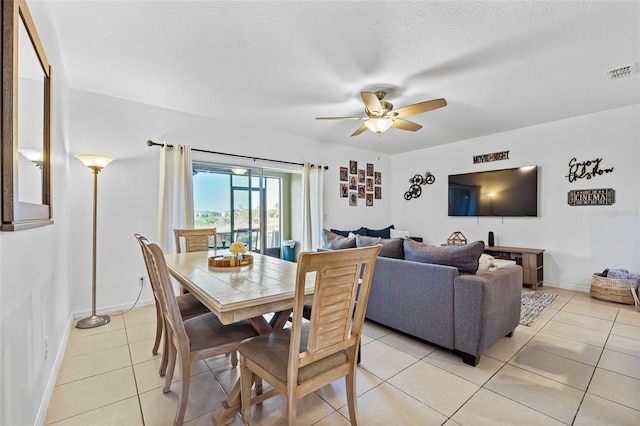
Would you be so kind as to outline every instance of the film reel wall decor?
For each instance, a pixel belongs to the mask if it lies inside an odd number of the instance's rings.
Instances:
[[[404,193],[405,200],[410,200],[414,198],[418,198],[422,192],[422,186],[428,184],[433,184],[435,181],[435,176],[428,171],[426,171],[424,176],[417,174],[408,180],[410,184],[409,190]]]

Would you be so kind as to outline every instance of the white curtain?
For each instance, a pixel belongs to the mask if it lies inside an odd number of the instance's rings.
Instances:
[[[158,236],[158,245],[167,253],[175,253],[175,248],[173,228],[194,228],[193,182],[191,150],[188,145],[173,144],[172,148],[166,144],[161,149],[160,162]]]
[[[305,163],[303,170],[303,222],[302,251],[314,251],[322,247],[322,240],[323,218],[324,211],[323,204],[323,193],[324,173],[323,166]]]

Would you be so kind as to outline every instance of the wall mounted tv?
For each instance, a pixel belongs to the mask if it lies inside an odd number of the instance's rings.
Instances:
[[[449,175],[448,182],[448,216],[483,216],[536,217],[538,208],[538,166],[526,166],[517,168]]]

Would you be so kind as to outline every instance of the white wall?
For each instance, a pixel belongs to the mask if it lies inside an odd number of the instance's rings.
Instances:
[[[137,276],[146,275],[139,247],[132,234],[140,233],[153,240],[157,239],[158,174],[159,148],[146,146],[147,139],[188,144],[194,148],[302,163],[311,162],[330,166],[325,179],[326,196],[325,201],[326,225],[335,227],[386,226],[390,218],[389,196],[372,206],[349,207],[347,199],[339,198],[339,167],[347,165],[349,160],[376,163],[376,169],[382,171],[384,179],[389,177],[389,158],[384,156],[378,161],[375,153],[346,148],[338,145],[317,143],[304,138],[237,125],[72,89],[70,97],[71,122],[70,135],[70,150],[72,154],[83,152],[113,155],[117,159],[99,174],[97,279],[98,283],[98,310],[125,307],[134,301],[137,295]],[[71,280],[73,291],[72,312],[87,312],[90,308],[91,240],[91,173],[79,161],[72,159],[70,168],[71,220],[77,232],[71,233]],[[143,302],[152,300],[148,287],[141,297]],[[388,193],[390,179],[386,179],[383,194]],[[202,154],[193,152],[193,158],[203,158]]]
[[[391,217],[397,228],[409,228],[414,235],[422,235],[428,243],[439,245],[454,231],[462,231],[469,241],[482,240],[486,242],[488,231],[495,232],[496,245],[540,248],[545,249],[544,262],[545,283],[554,286],[588,291],[592,273],[608,268],[623,268],[640,273],[640,177],[640,104],[454,143],[391,157],[391,167],[393,176]],[[447,217],[447,181],[450,174],[524,166],[539,165],[539,218]],[[567,204],[567,193],[572,189],[613,188],[616,192],[616,202],[611,206],[590,206],[572,207]],[[603,158],[601,168],[613,167],[615,171],[587,180],[582,178],[570,184],[567,178],[569,161],[574,157],[581,161]],[[409,186],[408,179],[415,174],[429,171],[437,177],[434,185],[424,185],[421,198],[405,201],[402,196]],[[510,150],[509,160],[473,165],[473,155]]]
[[[53,211],[55,224],[49,226],[14,232],[0,232],[0,425],[29,425],[43,422],[49,393],[55,382],[57,370],[56,362],[64,351],[65,335],[70,321],[69,230],[68,154],[66,149],[67,93],[66,75],[57,44],[48,4],[41,1],[29,6],[49,60],[54,70],[53,165]],[[45,360],[45,338],[48,338],[48,355]]]

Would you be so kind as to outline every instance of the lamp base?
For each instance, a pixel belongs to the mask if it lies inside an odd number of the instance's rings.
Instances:
[[[97,327],[100,326],[105,325],[110,322],[110,317],[107,315],[92,315],[92,316],[79,320],[76,324],[76,328],[84,329]]]

